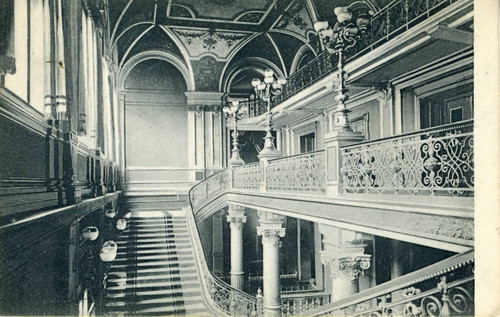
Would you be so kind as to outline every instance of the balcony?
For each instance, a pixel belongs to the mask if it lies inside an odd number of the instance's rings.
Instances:
[[[338,158],[341,178],[338,194],[351,194],[355,195],[372,194],[393,195],[473,197],[474,190],[473,119],[461,122],[388,138],[351,145],[343,147]],[[234,168],[232,172],[232,188],[249,191],[288,192],[326,195],[330,191],[327,185],[326,176],[331,168],[335,168],[335,164],[325,165],[325,151],[317,151],[271,160],[266,164],[256,163],[248,164]]]
[[[190,193],[192,206],[198,220],[206,219],[229,202],[254,209],[265,208],[297,218],[348,228],[352,228],[372,234],[384,236],[390,232],[402,240],[457,252],[469,251],[474,243],[474,215],[473,211],[474,179],[474,153],[473,120],[469,120],[391,137],[372,141],[346,145],[333,152],[322,150],[229,168],[213,175],[195,186]],[[332,182],[331,175],[339,175]],[[390,223],[383,219],[393,219]]]
[[[463,7],[467,6],[466,1],[456,0],[433,0],[429,1],[395,0],[374,14],[370,22],[369,34],[358,42],[356,46],[346,52],[346,63],[348,64],[371,52],[408,31],[422,22],[437,16],[447,8],[451,13],[461,11],[464,7],[450,8],[449,7],[459,2],[464,3]],[[323,51],[307,64],[289,76],[281,94],[272,100],[271,109],[283,103],[307,88],[320,81],[337,70],[338,55],[330,55],[327,51]],[[264,103],[258,99],[241,102],[247,107],[249,118],[258,117],[267,111]],[[461,39],[450,47],[431,48],[434,52],[433,60],[437,59],[440,50],[448,54],[462,49],[473,44]],[[451,41],[449,30],[437,27],[423,33],[434,35],[430,36],[436,39],[444,39],[442,33],[448,32],[446,40]],[[424,64],[429,61],[417,62],[418,56],[409,57],[414,68],[416,64]],[[382,54],[386,53],[396,47],[381,49]],[[380,75],[372,75],[367,82],[371,82]],[[408,65],[408,61],[400,61],[401,65]],[[368,62],[374,64],[374,58],[370,58]],[[423,30],[416,30],[416,34]],[[418,39],[422,37],[415,34]],[[443,19],[442,16],[435,19]]]

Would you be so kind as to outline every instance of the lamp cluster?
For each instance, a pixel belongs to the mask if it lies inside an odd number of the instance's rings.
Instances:
[[[355,21],[353,19],[353,15],[347,7],[338,7],[333,10],[338,20],[332,28],[330,27],[327,21],[319,21],[314,24],[314,29],[319,35],[328,51],[331,53],[337,53],[348,49],[354,46],[361,37],[362,36],[368,33],[368,27],[370,20],[371,11],[359,13]]]
[[[267,105],[267,125],[265,129],[266,135],[264,138],[264,146],[262,150],[259,154],[262,158],[267,156],[271,158],[274,157],[279,156],[279,151],[275,148],[274,143],[274,138],[271,133],[272,129],[272,122],[271,99],[272,96],[276,96],[281,94],[282,90],[284,84],[286,84],[286,79],[280,78],[276,80],[274,77],[274,73],[272,69],[266,69],[264,73],[264,77],[263,81],[257,78],[252,79],[251,83],[255,91],[256,97],[261,99],[265,101]]]
[[[347,7],[337,7],[334,11],[337,18],[337,21],[332,29],[326,21],[319,21],[314,24],[315,29],[329,53],[338,55],[338,73],[337,77],[338,81],[336,101],[337,101],[337,109],[335,112],[335,121],[330,115],[330,129],[348,132],[353,132],[349,120],[348,113],[350,112],[345,103],[348,99],[346,84],[346,73],[343,68],[345,55],[344,52],[355,45],[362,36],[367,34],[370,21],[370,16],[374,13],[370,11],[359,13],[354,22],[353,15]]]
[[[240,156],[239,151],[237,123],[239,119],[240,119],[247,114],[248,108],[241,105],[238,100],[234,100],[231,102],[223,102],[223,112],[227,120],[234,117],[233,145],[231,159],[228,161],[229,165],[234,166],[243,165],[244,163]]]

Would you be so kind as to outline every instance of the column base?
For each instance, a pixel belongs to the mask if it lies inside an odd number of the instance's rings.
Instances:
[[[231,286],[239,290],[243,290],[244,284],[244,272],[231,272]]]
[[[265,316],[281,316],[281,305],[264,305],[263,310],[264,317]]]

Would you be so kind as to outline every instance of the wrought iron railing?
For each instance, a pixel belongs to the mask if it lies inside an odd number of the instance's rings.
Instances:
[[[323,192],[325,189],[326,174],[325,165],[325,154],[323,150],[312,152],[270,160],[266,168],[266,182],[267,190],[272,191],[287,191],[310,192]]]
[[[474,192],[474,157],[473,120],[456,123],[372,142],[367,142],[342,148],[342,162],[341,171],[344,191],[351,193],[383,193],[472,196]]]
[[[262,178],[262,168],[260,162],[255,163],[247,164],[234,168],[233,173],[233,188],[242,189],[259,189]]]
[[[219,193],[223,193],[227,187],[227,170],[222,170],[197,184],[190,190],[189,195],[191,206],[191,212],[187,211],[188,226],[193,243],[198,266],[201,271],[201,277],[206,291],[209,295],[214,305],[223,312],[229,315],[236,316],[257,316],[262,315],[262,303],[257,297],[252,296],[232,287],[211,273],[207,265],[204,251],[200,239],[196,213],[194,206],[201,206]]]
[[[374,14],[370,22],[370,33],[359,41],[357,45],[346,52],[346,57],[347,61],[352,60],[370,51],[409,29],[424,20],[434,15],[441,10],[459,0],[395,0]],[[281,95],[275,97],[270,106],[273,107],[283,102],[299,92],[317,82],[337,69],[338,56],[327,54],[327,51],[323,51],[317,56],[304,66],[287,78],[287,82],[284,86]],[[255,106],[249,108],[249,116],[252,117],[262,115],[267,111],[265,105],[257,107],[255,101],[251,101]]]
[[[308,316],[410,316],[474,316],[474,252],[470,251],[455,256],[369,289],[347,298],[307,311]]]

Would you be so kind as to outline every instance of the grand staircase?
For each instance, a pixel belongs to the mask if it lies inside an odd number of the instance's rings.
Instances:
[[[187,226],[185,214],[181,211],[148,211],[133,211],[128,214],[127,227],[116,241],[118,245],[117,257],[110,266],[104,298],[105,313],[110,316],[206,315],[207,309],[202,299],[201,286]]]

